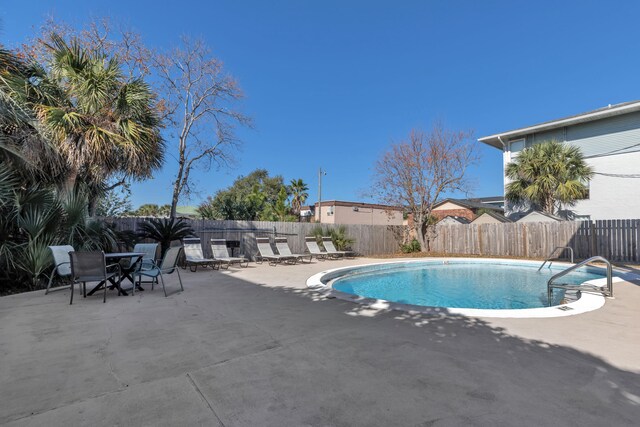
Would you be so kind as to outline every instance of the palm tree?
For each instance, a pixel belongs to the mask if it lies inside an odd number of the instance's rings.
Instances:
[[[506,187],[505,197],[509,201],[516,204],[529,204],[553,215],[563,205],[573,206],[578,200],[587,196],[588,188],[586,184],[593,176],[593,169],[586,164],[581,152],[577,147],[555,141],[548,141],[524,149],[515,160],[506,166],[505,173],[510,182]]]
[[[60,36],[52,34],[50,44],[46,45],[50,52],[49,72],[41,74],[35,88],[42,95],[33,108],[57,150],[63,157],[68,168],[65,188],[70,191],[78,180],[85,182],[91,188],[100,188],[108,178],[118,173],[128,178],[140,179],[149,177],[152,171],[163,165],[164,143],[159,132],[160,120],[154,108],[155,97],[150,88],[142,79],[125,80],[116,57],[109,59],[100,52],[89,52],[82,49],[76,39],[67,44]]]
[[[297,179],[295,180],[291,180],[289,187],[292,197],[291,206],[293,211],[295,215],[299,216],[300,211],[301,207],[306,201],[308,197],[307,191],[309,190],[308,185],[301,179]]]

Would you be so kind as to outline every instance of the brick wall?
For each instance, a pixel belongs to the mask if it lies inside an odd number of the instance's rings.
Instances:
[[[440,220],[448,216],[452,216],[463,217],[468,219],[471,221],[477,217],[471,209],[461,209],[439,210],[432,211],[432,215],[437,217]]]

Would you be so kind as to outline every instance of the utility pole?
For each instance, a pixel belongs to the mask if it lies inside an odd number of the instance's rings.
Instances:
[[[324,172],[320,166],[318,173],[318,221],[320,224],[322,219],[321,216],[321,212],[322,192],[322,176],[327,174],[325,170]]]

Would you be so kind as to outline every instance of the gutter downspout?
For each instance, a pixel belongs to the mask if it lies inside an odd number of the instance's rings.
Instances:
[[[503,148],[503,196],[504,204],[503,213],[506,217],[507,211],[507,205],[505,196],[506,190],[506,184],[507,186],[504,161],[504,155],[506,154],[507,146],[500,136],[498,136],[498,141],[502,144]],[[509,162],[511,160],[510,156],[509,158]]]

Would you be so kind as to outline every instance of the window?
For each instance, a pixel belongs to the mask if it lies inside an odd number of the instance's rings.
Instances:
[[[511,154],[522,151],[525,147],[525,139],[517,139],[519,140],[514,140],[509,142],[510,148]]]

